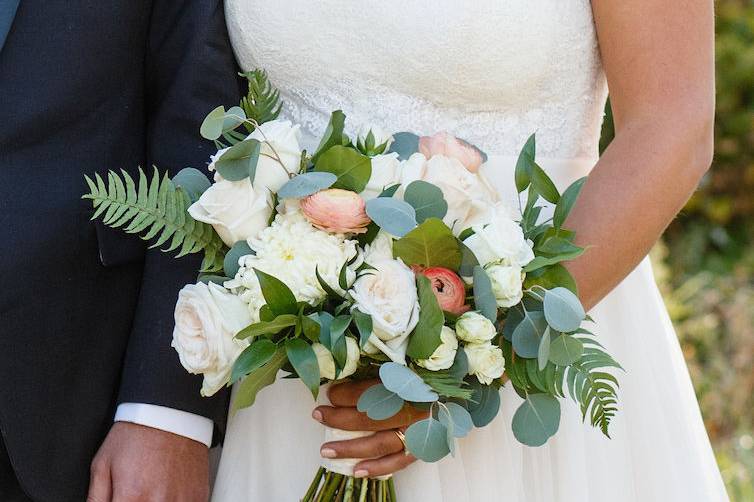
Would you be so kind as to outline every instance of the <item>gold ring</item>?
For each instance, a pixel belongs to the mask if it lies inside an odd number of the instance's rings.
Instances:
[[[403,446],[403,450],[405,456],[409,454],[408,448],[407,450],[406,439],[404,433],[398,429],[394,429],[393,431],[401,442]]]

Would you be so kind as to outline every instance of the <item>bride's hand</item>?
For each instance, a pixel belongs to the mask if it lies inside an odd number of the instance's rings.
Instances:
[[[407,405],[396,415],[386,420],[374,421],[356,409],[356,404],[363,391],[379,382],[378,380],[365,381],[341,383],[330,387],[328,396],[333,406],[319,406],[313,412],[313,418],[330,427],[343,430],[358,431],[375,431],[374,435],[363,438],[325,443],[321,448],[321,455],[326,458],[350,458],[367,459],[358,463],[354,468],[354,477],[376,477],[393,473],[406,467],[417,459],[404,453],[404,445],[397,431],[403,432],[410,424],[427,417],[427,413]]]

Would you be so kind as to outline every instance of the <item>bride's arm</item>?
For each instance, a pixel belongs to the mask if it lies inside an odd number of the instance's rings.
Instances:
[[[580,258],[566,264],[578,283],[581,298],[587,307],[593,306],[611,290],[637,265],[687,200],[710,165],[712,154],[714,102],[714,33],[713,2],[709,0],[633,0],[629,3],[610,0],[592,0],[604,69],[607,76],[615,124],[616,135],[584,185],[580,198],[565,226],[575,231],[579,245],[591,247]]]

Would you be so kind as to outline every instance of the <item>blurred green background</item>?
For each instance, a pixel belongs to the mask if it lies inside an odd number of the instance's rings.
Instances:
[[[713,447],[732,502],[754,502],[754,0],[717,0],[716,7],[717,107],[715,161],[698,190],[652,251],[655,273],[682,345]],[[611,140],[612,130],[608,107],[608,119],[603,130],[603,147]]]

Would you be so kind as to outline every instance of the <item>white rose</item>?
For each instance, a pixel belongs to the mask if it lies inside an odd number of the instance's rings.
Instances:
[[[189,373],[205,375],[201,392],[202,396],[211,396],[223,387],[228,381],[233,364],[248,343],[234,338],[236,334],[252,322],[246,304],[237,297],[215,283],[198,283],[185,286],[180,292],[175,309],[175,326],[171,345],[178,353],[182,365]]]
[[[355,143],[358,149],[363,153],[370,156],[381,154],[387,150],[393,141],[393,136],[384,129],[378,126],[364,126],[358,131]]]
[[[424,360],[416,360],[417,364],[431,371],[436,371],[450,368],[453,364],[458,347],[458,341],[456,337],[456,333],[449,327],[443,325],[441,333],[441,343],[428,359]]]
[[[316,354],[321,378],[332,380],[336,380],[336,365],[332,353],[323,345],[319,343],[313,343],[312,348]],[[345,366],[337,377],[339,379],[345,378],[355,373],[360,357],[360,350],[357,341],[350,337],[346,337],[347,353],[347,360]]]
[[[262,142],[259,160],[257,165],[254,183],[256,187],[264,187],[276,193],[290,178],[289,173],[294,174],[299,171],[301,160],[301,149],[299,144],[300,126],[285,120],[274,120],[260,125],[247,139],[255,139]],[[278,162],[278,157],[282,163]]]
[[[469,343],[482,343],[492,340],[496,334],[496,330],[494,324],[484,316],[476,312],[471,311],[465,313],[458,318],[455,325],[457,337]]]
[[[492,263],[504,261],[523,267],[534,258],[531,244],[525,239],[523,231],[519,224],[508,216],[503,208],[496,208],[494,214],[489,223],[472,226],[475,233],[464,240],[464,244],[473,252],[480,264],[485,265]]]
[[[366,201],[375,198],[381,194],[384,189],[399,182],[399,173],[401,165],[397,153],[382,155],[377,155],[371,159],[371,176],[365,188],[360,194]]]
[[[486,271],[491,281],[492,291],[499,307],[511,307],[519,303],[523,296],[523,279],[524,275],[521,268],[515,265],[495,264],[486,268]]]
[[[469,370],[469,374],[476,376],[480,383],[488,385],[495,379],[503,375],[505,368],[505,362],[502,351],[499,347],[494,346],[489,342],[484,343],[479,343],[467,344],[464,348],[468,360]]]
[[[437,155],[428,160],[420,153],[416,153],[403,163],[401,171],[401,189],[405,189],[413,181],[422,180],[433,184],[442,190],[443,195],[448,205],[448,210],[443,220],[457,235],[463,230],[488,220],[497,200],[497,195],[488,182],[480,173],[473,173],[467,170],[458,159]]]
[[[248,179],[235,182],[228,181],[223,179],[211,185],[188,210],[189,214],[196,220],[211,224],[226,245],[231,246],[237,242],[254,236],[267,226],[272,210],[272,194],[264,188],[254,188]]]
[[[402,261],[389,259],[369,264],[376,268],[367,272],[354,282],[350,294],[355,303],[353,307],[372,317],[373,331],[369,341],[392,360],[405,365],[405,355],[409,335],[418,322],[419,305],[414,273]]]

